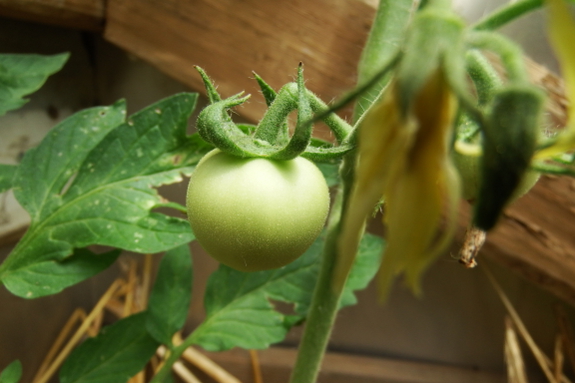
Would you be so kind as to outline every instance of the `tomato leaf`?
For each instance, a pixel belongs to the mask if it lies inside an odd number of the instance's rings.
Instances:
[[[159,268],[154,286],[149,298],[148,308],[147,329],[154,339],[166,345],[172,345],[171,339],[173,335],[182,328],[185,322],[190,304],[191,297],[192,277],[192,259],[188,245],[184,244],[167,252],[160,263]]]
[[[13,187],[16,198],[31,215],[31,224],[26,234],[0,268],[0,279],[9,290],[17,295],[31,298],[45,295],[29,284],[34,265],[48,261],[62,261],[77,248],[95,244],[105,245],[142,253],[161,252],[194,239],[187,220],[161,214],[151,210],[165,202],[153,187],[182,181],[182,174],[190,174],[194,166],[209,148],[195,137],[185,136],[188,119],[194,108],[197,95],[184,93],[163,100],[135,114],[125,121],[125,105],[121,101],[111,106],[88,109],[75,114],[52,129],[39,146],[26,153],[13,178]]]
[[[22,373],[22,367],[20,361],[16,360],[9,364],[0,374],[0,383],[16,383],[20,380]]]
[[[359,244],[358,255],[355,260],[346,283],[340,302],[340,308],[348,306],[355,305],[358,301],[353,291],[359,291],[365,289],[369,283],[377,274],[380,264],[384,246],[384,240],[380,237],[366,233]]]
[[[282,341],[290,327],[304,318],[310,305],[312,296],[319,269],[320,256],[324,240],[321,235],[304,255],[292,263],[279,269],[249,273],[243,273],[223,265],[210,277],[204,298],[207,319],[193,332],[194,343],[210,351],[221,351],[236,347],[248,349],[266,349],[270,344]],[[365,287],[377,272],[383,245],[383,240],[367,233],[362,240],[356,263],[352,269],[342,300],[341,308],[355,303],[354,290]],[[296,315],[285,315],[275,310],[271,300],[280,301],[293,304]]]
[[[160,344],[149,335],[146,329],[146,319],[147,313],[138,313],[130,316],[102,329],[96,337],[88,339],[74,350],[67,359],[60,370],[60,383],[124,383],[135,374],[142,370],[153,355]]]
[[[61,261],[52,260],[48,260],[32,264],[27,268],[26,273],[21,273],[9,274],[5,282],[8,285],[15,286],[14,290],[17,295],[29,297],[34,296],[43,296],[57,293],[68,287],[78,283],[95,275],[108,268],[117,259],[121,252],[117,249],[101,254],[96,254],[87,249],[75,249],[73,254]]]
[[[17,165],[0,164],[0,193],[10,189],[12,186],[12,181],[17,168]]]
[[[69,53],[64,53],[56,55],[47,56],[32,54],[0,54],[0,96],[0,116],[11,110],[19,108],[25,104],[28,100],[21,98],[39,89],[46,80],[48,76],[60,70],[69,57]]]

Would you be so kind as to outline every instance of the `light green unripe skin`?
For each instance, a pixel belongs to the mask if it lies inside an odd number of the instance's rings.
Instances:
[[[209,255],[224,264],[240,271],[255,271],[279,268],[294,261],[306,251],[321,232],[329,211],[329,191],[322,173],[311,161],[300,157],[289,161],[277,161],[260,158],[243,159],[215,150],[202,159],[191,176],[187,194],[188,218],[196,238]]]
[[[465,200],[472,201],[476,199],[478,195],[481,178],[481,156],[472,156],[461,154],[454,150],[452,153],[452,159],[461,177],[462,192],[462,196]],[[522,181],[517,188],[509,202],[510,203],[527,193],[537,182],[540,176],[540,173],[533,171],[528,171],[523,177]]]

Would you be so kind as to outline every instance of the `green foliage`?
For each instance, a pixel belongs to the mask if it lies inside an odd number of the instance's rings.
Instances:
[[[16,383],[20,380],[22,373],[22,367],[20,361],[16,360],[8,365],[0,374],[0,383]]]
[[[4,192],[12,187],[12,181],[17,169],[17,165],[12,165],[0,164],[0,193]]]
[[[184,244],[167,252],[161,261],[154,286],[150,295],[148,307],[147,329],[154,339],[166,345],[172,345],[172,336],[183,327],[186,319],[191,298],[192,274],[192,260],[188,245]]]
[[[27,102],[23,97],[39,89],[46,80],[48,76],[60,70],[69,57],[68,53],[49,56],[45,56],[33,54],[0,54],[0,116],[11,110],[19,108]]]
[[[34,297],[44,296],[57,293],[65,288],[78,283],[95,275],[108,268],[117,259],[120,254],[120,250],[116,249],[103,254],[95,254],[87,249],[74,249],[73,254],[61,261],[53,260],[46,260],[31,264],[26,268],[26,272],[11,274],[6,278],[6,284],[14,287],[13,293],[20,295],[29,294]]]
[[[74,350],[63,365],[60,371],[60,383],[124,383],[131,377],[143,369],[146,364],[158,348],[159,344],[146,330],[147,313],[138,313],[130,316],[102,329],[96,337],[88,339]]]
[[[54,273],[54,268],[77,248],[95,244],[112,246],[136,252],[149,253],[164,251],[192,240],[193,236],[186,220],[151,211],[165,202],[153,187],[181,181],[183,175],[190,174],[194,166],[210,147],[196,137],[185,136],[188,119],[195,105],[197,95],[184,93],[170,97],[148,107],[125,120],[125,105],[121,101],[109,107],[100,107],[84,110],[70,117],[51,130],[39,146],[26,153],[12,180],[16,198],[30,214],[32,222],[26,234],[0,268],[0,279],[11,292],[22,297],[32,298],[60,290],[67,286],[55,285],[48,289],[39,289],[34,281],[38,274],[50,275]]]
[[[316,283],[320,266],[321,252],[325,238],[321,236],[304,255],[292,263],[280,269],[250,273],[243,273],[222,265],[209,279],[205,295],[206,320],[191,334],[195,343],[210,351],[221,351],[236,347],[251,349],[261,349],[283,340],[290,327],[305,317],[311,302],[311,293]],[[344,291],[341,307],[355,304],[356,300],[353,291],[364,288],[373,277],[379,265],[383,242],[380,238],[369,234],[364,237],[356,262]],[[271,300],[293,304],[294,315],[286,315],[276,311]]]

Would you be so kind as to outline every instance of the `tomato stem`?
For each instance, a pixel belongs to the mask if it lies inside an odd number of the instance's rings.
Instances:
[[[476,30],[493,30],[497,29],[511,21],[512,21],[527,13],[543,6],[543,0],[522,0],[524,1],[510,2],[508,3],[489,14],[474,24],[472,28]]]
[[[315,383],[319,371],[335,319],[342,291],[335,291],[332,287],[332,279],[337,252],[337,239],[339,232],[339,218],[342,208],[342,194],[340,191],[333,208],[331,217],[337,217],[337,223],[329,227],[324,247],[322,263],[319,276],[307,318],[305,330],[301,341],[295,366],[291,376],[290,383]]]
[[[341,224],[353,183],[357,151],[352,150],[344,156],[340,170],[341,181],[328,224],[326,241],[324,247],[320,272],[306,321],[306,326],[300,345],[298,355],[290,381],[292,383],[312,383],[316,381],[336,317],[344,284],[334,284],[334,274],[338,253],[338,239],[341,229]],[[347,129],[347,124],[340,124],[339,121],[329,120],[339,118],[333,112],[361,94],[364,99],[359,98],[354,117],[354,124],[382,90],[389,80],[389,74],[400,60],[402,54],[396,49],[401,42],[415,4],[412,0],[381,0],[370,35],[368,44],[365,49],[359,69],[359,87],[328,108],[321,105],[314,105],[314,98],[311,99],[311,106],[316,114],[315,120],[321,119],[329,125],[340,143],[350,143],[355,146],[357,135],[357,129]]]

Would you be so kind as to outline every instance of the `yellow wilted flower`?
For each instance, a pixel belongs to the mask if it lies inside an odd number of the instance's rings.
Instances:
[[[566,92],[567,97],[570,102],[568,109],[568,118],[566,127],[556,138],[551,145],[537,152],[534,159],[541,159],[563,153],[575,149],[575,109],[574,105],[575,101],[575,24],[573,20],[570,16],[570,11],[567,5],[561,0],[548,0],[549,17],[548,26],[548,32],[551,43],[555,51],[560,64],[563,78],[565,82]]]
[[[406,111],[400,107],[397,82],[392,83],[384,94],[368,111],[359,126],[358,158],[354,184],[346,211],[338,245],[338,263],[336,267],[336,285],[345,279],[345,272],[353,260],[358,240],[362,233],[365,219],[369,216],[378,200],[383,196],[386,206],[385,222],[388,229],[387,244],[380,272],[380,284],[382,296],[386,294],[395,275],[405,271],[407,283],[416,293],[420,292],[419,275],[441,251],[445,250],[454,232],[460,194],[459,177],[451,162],[449,151],[456,101],[447,83],[442,70],[438,67],[418,91]]]

